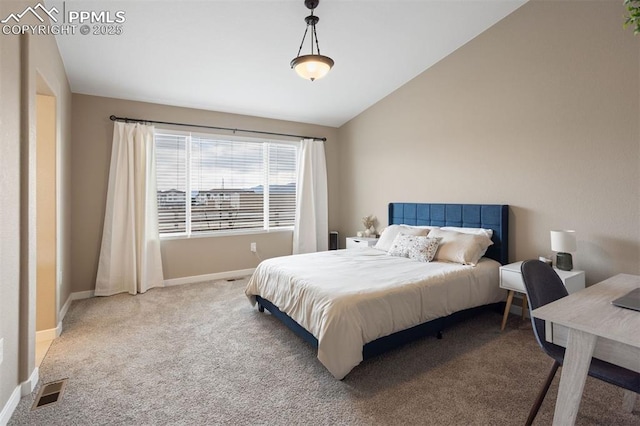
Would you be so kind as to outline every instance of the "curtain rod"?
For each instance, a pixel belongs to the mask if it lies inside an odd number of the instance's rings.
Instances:
[[[118,121],[143,123],[150,123],[192,127],[221,130],[231,131],[235,133],[238,132],[260,134],[267,135],[291,137],[302,139],[311,139],[323,141],[327,141],[325,137],[318,137],[299,135],[281,133],[232,128],[222,127],[203,125],[171,122],[139,119],[124,117],[119,117],[112,115],[109,117],[111,121]]]

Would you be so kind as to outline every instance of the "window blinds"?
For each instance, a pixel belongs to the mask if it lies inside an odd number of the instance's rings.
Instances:
[[[297,149],[295,145],[263,141],[253,142],[226,139],[218,137],[187,134],[176,134],[157,132],[155,137],[156,147],[159,228],[161,234],[194,234],[272,229],[293,227],[295,214]]]

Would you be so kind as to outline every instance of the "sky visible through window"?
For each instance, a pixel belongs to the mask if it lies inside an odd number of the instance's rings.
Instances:
[[[230,189],[247,189],[261,186],[265,179],[265,151],[263,143],[241,143],[216,139],[193,137],[191,145],[191,180],[192,190]],[[180,135],[156,134],[157,177],[157,191],[178,190],[183,192],[186,188],[186,149],[187,137]],[[281,186],[295,184],[296,162],[292,155],[291,145],[283,145],[271,144],[269,151],[269,184]]]

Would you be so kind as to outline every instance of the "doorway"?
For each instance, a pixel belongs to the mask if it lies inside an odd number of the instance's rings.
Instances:
[[[39,367],[51,343],[59,334],[57,321],[58,291],[57,273],[58,269],[57,236],[57,121],[56,98],[44,80],[37,74],[36,115],[36,334],[36,343],[35,366]]]

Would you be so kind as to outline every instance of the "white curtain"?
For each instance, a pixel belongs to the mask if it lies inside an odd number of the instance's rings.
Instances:
[[[303,139],[298,154],[298,170],[296,186],[297,191],[295,225],[293,237],[293,254],[309,253],[328,249],[328,203],[327,178],[324,142],[311,139]]]
[[[143,293],[149,289],[163,285],[163,277],[157,219],[157,199],[156,190],[154,132],[153,126],[129,123],[115,122],[103,233],[95,291],[95,296],[107,296],[124,292],[132,294]]]

